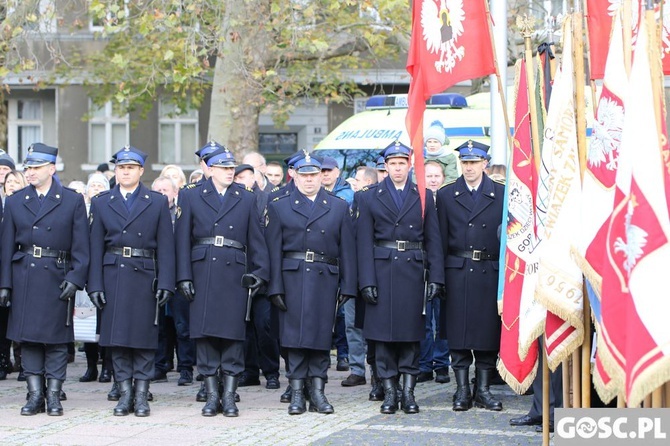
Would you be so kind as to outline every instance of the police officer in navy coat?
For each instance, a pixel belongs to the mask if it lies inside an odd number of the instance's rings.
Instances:
[[[89,255],[89,245],[85,204],[82,195],[54,180],[57,149],[40,143],[30,145],[24,165],[29,186],[8,197],[5,204],[0,265],[0,305],[11,306],[7,336],[22,345],[22,364],[26,377],[29,394],[28,402],[21,410],[21,415],[33,415],[44,410],[43,386],[45,377],[47,381],[47,411],[49,415],[63,415],[63,409],[59,397],[67,367],[67,344],[74,341],[72,315],[75,292],[85,287]]]
[[[398,407],[396,378],[399,373],[403,376],[402,410],[406,413],[419,413],[419,408],[413,394],[419,372],[419,344],[425,333],[424,300],[440,296],[444,282],[443,259],[434,201],[429,190],[426,194],[425,210],[422,212],[418,187],[408,179],[411,148],[395,141],[382,152],[385,159],[388,177],[358,195],[357,238],[359,282],[362,297],[365,302],[364,338],[375,341],[376,367],[386,393],[380,412],[394,414]]]
[[[468,410],[472,405],[468,374],[469,367],[475,358],[476,387],[474,405],[491,410],[502,410],[502,404],[488,391],[496,363],[500,340],[501,322],[497,310],[499,240],[499,228],[501,224],[504,195],[504,185],[491,180],[484,172],[488,162],[488,146],[474,141],[468,141],[458,148],[463,175],[437,191],[437,208],[445,258],[446,297],[441,309],[442,326],[439,333],[445,333],[449,343],[457,388],[454,398],[453,409],[457,411]]]
[[[158,314],[175,291],[175,254],[173,230],[167,197],[148,188],[140,182],[147,155],[134,147],[126,146],[113,156],[117,185],[109,191],[102,192],[93,198],[90,209],[91,255],[88,289],[91,300],[101,310],[100,346],[111,348],[115,378],[121,391],[121,396],[113,414],[123,416],[134,410],[136,416],[149,416],[150,410],[147,400],[150,380],[154,375],[154,361],[158,340]]]
[[[268,293],[273,304],[279,308],[280,345],[287,351],[288,362],[287,371],[291,389],[291,399],[288,414],[302,414],[307,409],[303,391],[306,380],[310,381],[310,410],[328,414],[334,411],[324,393],[337,304],[356,294],[356,262],[354,237],[348,203],[321,188],[321,165],[317,158],[305,154],[294,163],[294,180],[296,188],[290,194],[279,197],[268,204],[265,236],[269,251],[271,276]]]
[[[261,223],[256,206],[256,196],[249,190],[233,181],[236,162],[231,152],[222,147],[205,157],[211,177],[196,187],[182,190],[179,200],[181,211],[175,226],[177,249],[177,277],[179,291],[191,302],[190,313],[191,337],[195,339],[198,371],[203,375],[207,394],[207,402],[202,411],[203,416],[215,416],[221,409],[216,372],[220,366],[223,375],[223,412],[225,416],[238,416],[235,395],[239,376],[244,370],[245,317],[249,295],[253,296],[266,286],[269,275],[268,256],[262,233]]]

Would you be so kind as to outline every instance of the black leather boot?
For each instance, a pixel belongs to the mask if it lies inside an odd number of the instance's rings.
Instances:
[[[149,380],[139,380],[135,379],[134,406],[134,412],[135,416],[140,417],[146,417],[150,415],[150,409],[147,398],[149,391]]]
[[[107,396],[107,400],[110,401],[119,401],[121,395],[118,383],[115,380],[110,391]]]
[[[417,377],[413,375],[407,374],[406,373],[402,375],[403,377],[403,386],[401,402],[401,407],[403,411],[407,414],[412,414],[419,413],[419,407],[415,400],[414,391],[416,385]]]
[[[384,389],[380,380],[377,373],[377,369],[375,365],[371,365],[371,385],[372,387],[369,394],[369,401],[384,401]]]
[[[477,407],[495,411],[502,411],[502,403],[493,396],[489,389],[494,370],[488,370],[476,369],[476,380],[477,390],[474,399],[474,405]]]
[[[107,368],[103,365],[102,369],[99,376],[98,381],[101,383],[111,382],[112,378],[112,374],[111,370]]]
[[[62,387],[63,381],[51,378],[47,380],[46,405],[47,403],[47,414],[50,416],[63,416],[63,408],[60,401],[60,394]]]
[[[196,401],[199,402],[206,402],[207,400],[207,392],[205,384],[203,379],[203,381],[201,384],[200,388],[196,396]],[[216,389],[218,394],[218,378],[215,374],[214,377],[217,378],[217,385]]]
[[[235,399],[236,391],[238,383],[238,378],[233,376],[228,375],[224,375],[223,380],[223,393],[221,399],[223,408],[223,415],[227,417],[236,417],[239,415],[239,411],[235,403]]]
[[[132,379],[128,379],[120,382],[116,382],[119,390],[119,399],[116,407],[114,408],[113,413],[116,416],[127,416],[133,409],[133,394]]]
[[[9,360],[9,348],[5,349],[3,346],[3,351],[0,351],[0,380],[6,380],[7,374],[11,372],[12,368],[11,364]]]
[[[98,371],[96,365],[90,366],[90,364],[87,368],[87,369],[83,375],[79,378],[79,382],[91,382],[95,381],[98,377]]]
[[[292,388],[289,383],[284,393],[280,396],[280,402],[283,403],[290,403],[291,400]]]
[[[457,389],[453,397],[453,411],[468,411],[472,406],[472,397],[469,384],[468,369],[459,369],[454,371],[455,378],[457,385]]]
[[[304,391],[304,384],[305,380],[299,379],[292,379],[288,381],[292,389],[291,394],[291,399],[290,403],[288,407],[288,411],[289,415],[296,415],[303,414],[306,410],[306,401]]]
[[[216,416],[221,410],[221,404],[218,391],[218,378],[215,374],[210,376],[205,376],[203,382],[204,389],[206,397],[206,403],[202,410],[202,416],[209,417]]]
[[[324,378],[314,377],[311,379],[309,412],[316,412],[324,414],[330,414],[334,413],[334,408],[328,401],[324,393],[325,385]]]
[[[22,407],[21,411],[21,415],[35,415],[38,413],[43,413],[45,410],[45,403],[43,387],[44,385],[44,377],[41,375],[26,376],[28,391],[28,400],[25,406]]]
[[[397,412],[398,406],[397,384],[395,378],[388,379],[382,379],[382,384],[384,389],[385,395],[383,402],[380,409],[381,413],[386,414],[393,414]]]

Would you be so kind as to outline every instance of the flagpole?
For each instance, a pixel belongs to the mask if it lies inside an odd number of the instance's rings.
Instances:
[[[630,78],[631,67],[632,63],[632,9],[631,0],[623,0],[623,8],[622,23],[623,35],[624,57],[624,64],[626,71],[627,78]]]
[[[534,65],[533,62],[531,37],[533,32],[532,21],[526,16],[519,16],[516,23],[524,40],[525,50],[524,56],[526,61],[526,74],[528,91],[531,128],[533,155],[535,166],[535,171],[539,172],[541,160],[540,141],[538,122],[538,114],[534,91],[535,86],[533,69]]]
[[[497,59],[495,56],[493,59],[499,94],[503,111],[503,115],[505,124],[508,143],[507,159],[510,160],[510,153],[514,146],[513,139],[510,128],[509,117],[506,98],[505,99],[504,88],[501,78]],[[495,48],[495,42],[493,37],[492,20],[488,2],[484,2],[485,5],[490,37],[492,48]]]
[[[591,88],[591,97],[593,106],[592,111],[595,118],[597,110],[597,104],[596,85],[591,73],[589,84]],[[588,21],[586,19],[584,22],[584,28],[586,39],[585,38],[586,52],[586,60],[590,62],[590,37],[588,25]],[[583,0],[583,4],[582,4],[585,16],[588,16],[588,6],[587,0]],[[591,69],[591,66],[588,67]]]
[[[653,0],[647,0],[645,7],[645,18],[647,25],[648,44],[651,72],[652,96],[654,99],[654,109],[656,120],[657,132],[659,139],[659,148],[664,146],[661,136],[663,132],[661,125],[665,125],[663,114],[661,108],[661,99],[664,98],[664,91],[662,87],[661,81],[664,77],[662,72],[661,63],[660,46],[658,40],[658,35],[653,3]]]
[[[575,106],[577,133],[577,142],[581,177],[582,181],[586,166],[586,143],[585,88],[583,26],[583,14],[580,7],[580,1],[574,0],[575,11],[573,15],[573,53],[575,88]],[[590,408],[591,400],[590,387],[591,379],[590,367],[591,347],[591,333],[590,328],[591,320],[590,307],[585,286],[583,286],[583,326],[584,334],[581,352],[581,408]]]

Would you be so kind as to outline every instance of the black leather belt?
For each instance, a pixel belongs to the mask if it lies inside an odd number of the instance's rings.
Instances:
[[[449,250],[448,254],[451,255],[471,259],[475,261],[487,260],[491,260],[495,261],[499,259],[499,255],[490,253],[484,251],[476,250]]]
[[[120,255],[127,258],[133,257],[150,258],[154,259],[155,255],[155,250],[151,249],[143,249],[128,247],[108,247],[105,252],[116,255]]]
[[[398,240],[394,241],[376,240],[375,243],[376,246],[381,247],[392,249],[395,249],[399,251],[414,250],[422,250],[423,246],[422,242],[414,242]]]
[[[57,258],[61,260],[70,260],[70,251],[57,250],[35,246],[27,247],[18,246],[20,251],[33,256],[35,258],[40,258],[44,257]]]
[[[339,262],[338,258],[331,257],[319,254],[309,250],[305,252],[283,252],[283,258],[302,260],[309,263],[314,262],[318,262],[325,263],[331,265],[338,266]]]
[[[224,236],[217,236],[211,237],[199,238],[195,239],[195,244],[209,245],[213,245],[219,247],[229,247],[241,250],[245,250],[245,245],[235,240],[223,237]]]

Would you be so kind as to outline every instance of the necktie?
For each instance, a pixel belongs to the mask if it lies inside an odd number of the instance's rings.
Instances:
[[[220,203],[223,203],[225,194],[225,192],[218,194],[219,195],[219,199]]]
[[[132,196],[132,193],[128,192],[125,196],[125,200],[124,202],[128,210],[130,209],[132,204],[131,200]]]
[[[44,194],[39,194],[38,198],[41,205],[41,202],[42,204],[44,198]]]

